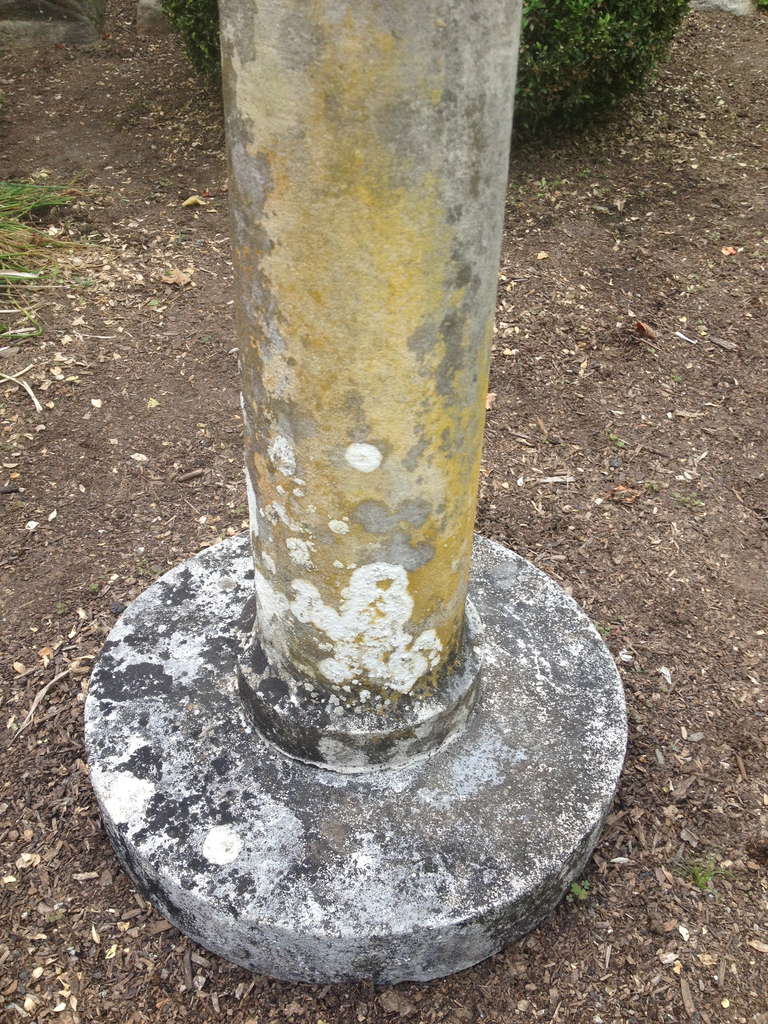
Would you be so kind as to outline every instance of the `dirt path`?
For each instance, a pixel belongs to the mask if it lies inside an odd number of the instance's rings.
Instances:
[[[768,497],[766,442],[768,303],[768,19],[694,15],[655,88],[640,104],[588,138],[519,151],[513,162],[479,524],[569,586],[601,627],[622,667],[630,710],[632,742],[623,784],[583,892],[523,942],[463,975],[431,984],[387,990],[294,986],[248,975],[190,944],[134,893],[101,831],[82,758],[82,705],[91,661],[120,608],[166,568],[245,524],[221,127],[217,101],[194,79],[174,42],[137,43],[128,6],[114,6],[105,43],[91,53],[56,49],[0,65],[0,179],[48,171],[52,181],[78,176],[88,194],[57,223],[91,244],[68,255],[56,286],[40,294],[45,335],[0,358],[4,374],[35,364],[26,376],[45,408],[38,416],[25,392],[0,383],[1,467],[0,492],[0,662],[5,762],[0,784],[0,992],[11,1021],[120,1022],[212,1021],[335,1024],[392,1021],[504,1024],[517,1020],[595,1024],[695,1021],[768,1022],[768,794],[766,700]],[[191,193],[204,196],[203,206],[181,206]],[[12,740],[40,694],[32,722]]]

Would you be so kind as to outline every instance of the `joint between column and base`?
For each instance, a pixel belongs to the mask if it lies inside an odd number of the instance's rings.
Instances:
[[[433,693],[426,697],[399,693],[370,695],[370,701],[360,702],[357,687],[357,704],[351,704],[345,692],[274,669],[269,663],[261,640],[254,637],[238,663],[238,688],[246,711],[261,736],[286,754],[301,761],[338,772],[353,773],[398,766],[430,755],[463,729],[476,701],[481,672],[477,644],[482,625],[472,602],[467,602],[463,635],[458,654],[444,666]]]

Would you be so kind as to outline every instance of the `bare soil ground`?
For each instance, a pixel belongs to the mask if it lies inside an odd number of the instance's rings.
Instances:
[[[621,664],[633,732],[623,784],[583,889],[527,939],[468,972],[427,985],[386,989],[290,985],[247,974],[188,942],[133,891],[102,832],[83,760],[81,715],[91,662],[120,609],[165,568],[246,524],[219,101],[192,75],[175,41],[138,41],[127,3],[112,7],[106,40],[92,52],[59,48],[14,56],[0,64],[0,179],[47,172],[53,182],[78,177],[86,194],[49,222],[88,244],[65,255],[59,276],[34,294],[45,335],[0,354],[1,373],[22,371],[44,407],[38,416],[27,393],[0,379],[0,579],[3,769],[0,779],[0,997],[8,1020],[79,1022],[311,1022],[315,1024],[573,1022],[584,1024],[691,1021],[768,1023],[768,796],[766,694],[768,487],[766,443],[768,300],[768,19],[693,15],[651,92],[591,135],[519,150],[513,158],[478,529],[511,545],[566,585],[595,619]],[[206,205],[181,205],[193,193]]]

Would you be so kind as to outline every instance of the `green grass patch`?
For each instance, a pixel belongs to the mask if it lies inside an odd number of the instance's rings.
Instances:
[[[675,873],[679,876],[690,882],[702,891],[713,891],[712,882],[719,877],[728,877],[729,873],[716,865],[714,858],[707,859],[691,859],[682,861],[675,865]]]
[[[21,343],[42,333],[42,329],[35,318],[28,288],[26,296],[24,286],[33,285],[45,271],[55,266],[57,252],[76,243],[55,236],[29,222],[35,215],[69,203],[80,193],[74,187],[14,181],[0,181],[0,348]]]
[[[54,259],[54,251],[72,244],[47,233],[29,222],[30,216],[68,203],[78,194],[71,186],[58,186],[26,182],[6,181],[0,183],[0,271],[33,272],[50,264]],[[3,274],[0,280],[6,283],[22,283],[24,279]]]

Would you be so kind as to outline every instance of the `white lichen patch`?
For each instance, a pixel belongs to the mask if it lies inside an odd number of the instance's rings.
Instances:
[[[382,462],[383,457],[381,451],[373,445],[366,443],[352,443],[346,449],[345,454],[345,458],[348,464],[360,472],[369,473],[378,469]]]
[[[203,842],[202,849],[203,856],[212,864],[223,865],[229,864],[236,860],[242,849],[243,843],[241,838],[235,830],[229,825],[218,825],[210,829]]]
[[[311,553],[313,546],[310,542],[300,538],[290,537],[285,540],[289,555],[294,562],[301,567],[309,569],[313,568]]]
[[[347,534],[349,531],[349,524],[343,520],[329,520],[328,526],[330,530],[336,534],[341,535]]]
[[[275,562],[271,556],[267,553],[262,551],[261,556],[261,560],[265,567],[270,573],[275,574],[276,570]]]
[[[408,576],[403,566],[386,563],[372,563],[355,569],[341,595],[339,611],[323,602],[316,587],[304,580],[294,580],[292,584],[296,595],[290,604],[290,610],[300,622],[309,623],[329,638],[333,645],[332,656],[320,661],[319,668],[327,680],[339,686],[366,679],[406,694],[421,677],[438,664],[442,645],[434,630],[425,630],[416,639],[405,629],[413,610],[413,602],[408,589]]]
[[[268,631],[281,629],[280,620],[289,612],[289,603],[286,597],[271,584],[258,569],[254,569],[254,585],[256,593],[259,621],[263,631],[268,635]]]
[[[289,478],[294,476],[296,472],[296,463],[295,452],[292,444],[285,436],[278,436],[269,443],[267,451],[269,458],[280,473]]]
[[[96,767],[91,772],[94,788],[102,801],[111,820],[119,824],[137,825],[143,818],[148,804],[155,792],[155,786],[147,780],[140,779],[131,773],[124,771],[106,771]]]

